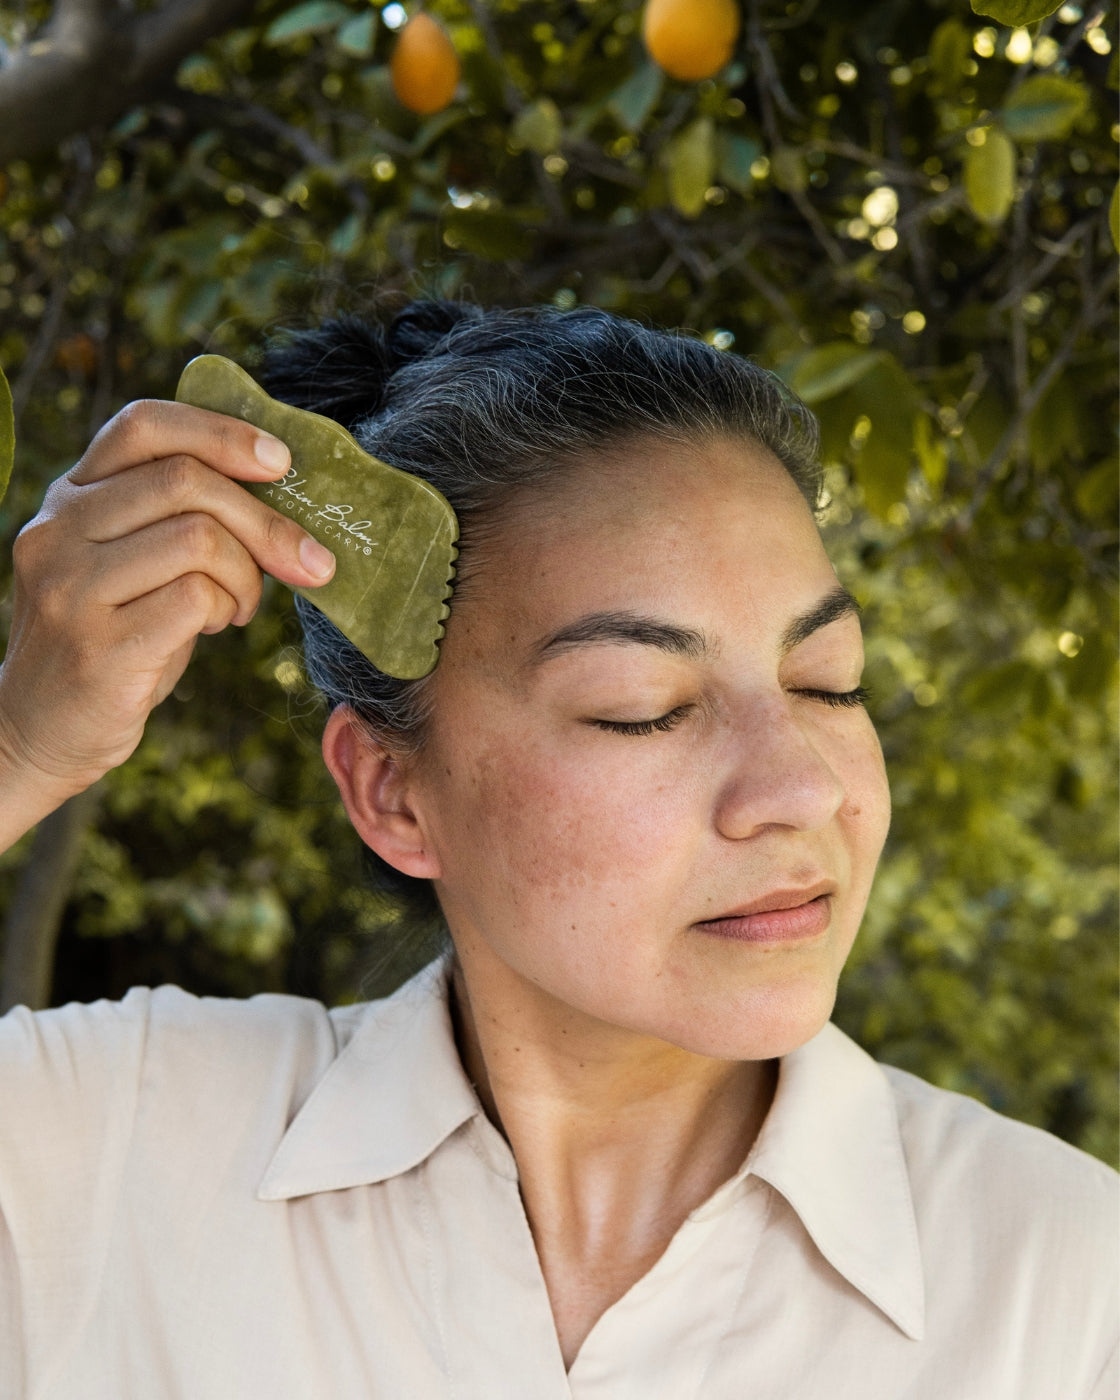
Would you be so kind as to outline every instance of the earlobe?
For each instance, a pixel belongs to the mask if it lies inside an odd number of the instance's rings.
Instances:
[[[339,705],[329,715],[322,738],[323,758],[337,785],[348,816],[363,842],[390,865],[406,874],[421,878],[437,878],[441,871],[425,836],[423,823],[413,805],[413,795],[406,766],[390,750],[369,735],[348,705]]]

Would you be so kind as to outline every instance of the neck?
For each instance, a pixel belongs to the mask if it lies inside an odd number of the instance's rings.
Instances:
[[[651,1267],[688,1215],[739,1169],[767,1113],[776,1083],[777,1062],[725,1061],[698,1055],[658,1039],[599,1021],[557,1000],[501,962],[480,943],[460,947],[454,966],[452,1008],[460,1055],[491,1122],[508,1140],[518,1166],[521,1194],[563,1337],[563,1317],[571,1307],[585,1322],[575,1326],[576,1347],[595,1318]]]
[[[515,997],[496,995],[492,982],[479,986],[456,958],[453,976],[453,1012],[460,1055],[489,1118],[516,1150],[520,1139],[531,1153],[536,1143],[546,1138],[558,1160],[590,1159],[628,1144],[641,1151],[649,1150],[649,1131],[680,1138],[682,1151],[691,1154],[696,1138],[726,1142],[735,1169],[745,1155],[773,1095],[774,1063],[717,1060],[689,1052],[669,1043],[584,1016],[513,973],[509,980]]]

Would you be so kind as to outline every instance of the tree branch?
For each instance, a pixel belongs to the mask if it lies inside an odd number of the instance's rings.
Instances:
[[[254,127],[280,140],[299,156],[304,164],[311,167],[325,167],[333,164],[333,156],[309,132],[282,119],[279,115],[260,105],[229,97],[183,91],[170,96],[160,109],[165,112],[178,111],[195,124],[224,126],[230,129]],[[407,152],[407,143],[401,142],[402,149]],[[365,123],[366,130],[371,124]]]
[[[0,989],[0,1014],[18,1004],[37,1010],[49,1005],[55,952],[62,915],[72,887],[83,835],[94,817],[100,791],[96,785],[71,798],[39,824],[8,915],[4,949],[2,985]]]
[[[252,11],[256,0],[170,0],[158,11],[138,14],[122,11],[109,0],[60,0],[42,35],[21,46],[0,69],[0,167],[54,148],[67,137],[109,123],[130,108],[156,96],[183,58],[198,49],[207,39],[236,25]]]
[[[24,358],[19,374],[12,386],[14,430],[19,435],[23,412],[31,396],[35,381],[54,346],[61,325],[69,290],[70,269],[65,258],[60,258],[52,279],[50,293],[35,335]],[[71,176],[64,210],[67,218],[73,223],[93,188],[95,160],[92,144],[86,136],[80,135],[72,142],[72,154],[76,172]]]
[[[499,37],[488,12],[481,0],[468,0],[468,5],[491,58],[499,73],[504,104],[509,115],[515,119],[526,106],[516,85],[510,76],[502,54]],[[559,193],[544,167],[542,155],[531,151],[529,155],[535,182],[552,219],[556,224],[562,226],[568,222],[567,211]]]
[[[1020,402],[1018,409],[978,474],[972,499],[956,521],[957,529],[963,532],[971,526],[1009,452],[1027,426],[1031,415],[1059,374],[1065,369],[1082,337],[1094,328],[1103,317],[1104,304],[1115,283],[1115,274],[1111,270],[1099,281],[1084,301],[1079,314],[1052,358],[1036,378]]]

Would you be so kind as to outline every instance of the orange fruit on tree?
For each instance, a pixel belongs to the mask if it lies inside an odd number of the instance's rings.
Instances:
[[[731,57],[740,28],[740,13],[737,0],[649,0],[643,16],[643,37],[649,55],[669,76],[686,81],[696,81],[712,77],[724,67]]]
[[[446,31],[438,21],[422,11],[409,20],[402,29],[390,63],[391,80],[395,94],[403,106],[416,113],[426,115],[439,111],[450,103],[455,93],[461,73],[459,58]]]
[[[99,358],[98,345],[89,334],[84,332],[76,332],[61,340],[55,349],[54,362],[57,367],[89,377],[96,371]]]

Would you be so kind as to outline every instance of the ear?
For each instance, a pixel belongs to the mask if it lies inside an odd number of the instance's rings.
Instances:
[[[408,772],[400,759],[366,732],[349,705],[339,705],[330,713],[321,742],[324,759],[338,787],[350,820],[365,844],[389,864],[402,872],[420,878],[438,878],[441,872],[433,851],[425,840],[423,825],[412,805]]]

